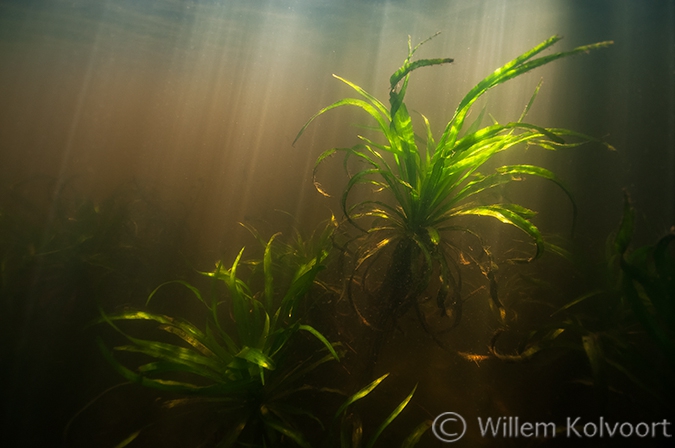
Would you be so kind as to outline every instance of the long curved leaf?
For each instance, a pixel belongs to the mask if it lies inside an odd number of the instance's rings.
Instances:
[[[378,427],[377,429],[366,446],[366,448],[372,448],[378,439],[381,434],[404,409],[410,401],[418,386],[415,386],[411,392],[394,410]]]
[[[529,235],[534,240],[536,247],[536,254],[526,261],[531,261],[538,258],[543,253],[544,247],[544,241],[537,227],[527,219],[509,209],[502,206],[492,205],[494,206],[480,206],[459,210],[452,213],[455,216],[465,215],[488,216],[495,218],[504,223],[512,225],[518,228]]]
[[[310,333],[315,336],[318,340],[322,342],[329,351],[336,361],[340,360],[338,355],[333,346],[321,333],[309,325],[302,324],[297,327],[301,330],[306,331]]]
[[[336,413],[334,419],[338,418],[350,405],[359,400],[363,398],[372,392],[383,380],[389,376],[389,373],[387,373],[378,378],[354,394],[349,397],[340,407]]]
[[[422,67],[445,64],[454,62],[453,58],[436,58],[434,59],[422,59],[411,62],[407,62],[393,74],[391,75],[390,80],[390,86],[391,90],[394,90],[399,81],[409,74],[412,71]]]
[[[322,109],[310,118],[301,129],[295,138],[292,144],[294,145],[295,143],[301,136],[309,125],[319,116],[330,110],[335,109],[335,108],[348,105],[357,107],[363,110],[376,120],[385,136],[389,136],[388,124],[386,123],[385,119],[378,110],[366,101],[353,98],[346,98],[335,102],[328,106]]]

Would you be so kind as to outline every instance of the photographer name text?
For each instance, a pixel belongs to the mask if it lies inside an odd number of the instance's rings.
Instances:
[[[562,434],[568,438],[610,438],[617,437],[626,438],[635,436],[642,438],[672,437],[670,430],[671,422],[666,420],[650,422],[610,422],[601,417],[596,421],[582,421],[581,417],[567,417],[565,426],[560,428],[553,422],[531,422],[525,421],[521,422],[519,417],[509,416],[504,416],[495,418],[489,417],[485,419],[478,417],[478,423],[480,431],[482,437],[522,438],[552,438]]]

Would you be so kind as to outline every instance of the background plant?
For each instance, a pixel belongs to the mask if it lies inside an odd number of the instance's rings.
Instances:
[[[635,227],[635,211],[630,202],[629,195],[625,193],[622,219],[617,231],[608,237],[604,268],[595,277],[595,287],[563,305],[552,313],[550,323],[534,330],[522,342],[516,354],[504,354],[496,350],[497,335],[492,341],[492,352],[505,361],[525,361],[542,351],[561,349],[580,354],[586,359],[587,373],[601,406],[606,406],[611,395],[624,392],[631,387],[659,403],[665,409],[672,408],[673,387],[670,379],[675,371],[675,250],[673,229],[654,244],[630,249]]]
[[[0,335],[4,342],[0,351],[0,390],[5,440],[16,445],[57,445],[69,417],[89,398],[99,376],[84,385],[73,379],[73,371],[87,371],[99,356],[94,341],[82,337],[82,328],[98,315],[97,304],[110,302],[122,296],[144,297],[159,283],[175,276],[172,272],[185,259],[180,250],[183,239],[184,221],[177,213],[164,209],[163,204],[134,184],[123,184],[103,199],[90,197],[82,193],[73,179],[64,183],[47,177],[35,177],[0,189]],[[56,412],[44,403],[58,404],[60,412]],[[26,430],[40,426],[41,431]]]

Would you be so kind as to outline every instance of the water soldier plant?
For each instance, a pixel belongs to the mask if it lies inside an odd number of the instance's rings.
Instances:
[[[576,210],[572,194],[552,171],[539,166],[521,164],[501,166],[484,175],[478,170],[497,154],[522,143],[550,150],[574,147],[589,141],[600,142],[596,138],[567,129],[541,127],[524,121],[541,87],[540,82],[517,121],[502,124],[493,119],[492,125],[480,127],[483,113],[469,126],[466,121],[472,107],[481,96],[494,87],[553,61],[611,45],[609,41],[578,47],[569,51],[537,56],[560,40],[555,35],[502,66],[486,77],[464,96],[439,138],[434,137],[429,120],[420,113],[423,135],[415,132],[410,114],[404,101],[411,73],[419,68],[450,63],[452,58],[412,60],[415,53],[428,39],[413,48],[409,38],[408,55],[403,64],[390,78],[388,106],[349,80],[333,75],[356,92],[359,98],[344,98],[320,110],[308,120],[296,136],[296,142],[316,118],[333,109],[344,106],[353,106],[365,112],[377,125],[373,128],[383,137],[377,141],[358,134],[359,143],[349,148],[333,148],[325,151],[317,159],[314,170],[315,184],[320,193],[328,195],[316,180],[317,167],[336,153],[343,153],[346,170],[350,159],[360,161],[363,167],[348,173],[349,179],[341,195],[341,207],[348,223],[359,232],[344,247],[353,254],[353,264],[347,285],[347,293],[362,321],[380,331],[379,339],[392,331],[396,319],[411,308],[415,308],[423,326],[429,328],[420,305],[422,295],[434,297],[439,315],[451,320],[448,329],[458,324],[462,314],[462,264],[473,262],[489,281],[490,303],[499,320],[505,320],[505,310],[498,298],[493,256],[476,231],[459,223],[457,218],[471,216],[492,217],[525,233],[534,244],[534,253],[517,261],[531,261],[541,256],[544,251],[559,249],[545,241],[539,229],[532,221],[535,211],[502,198],[490,199],[485,193],[494,192],[500,187],[528,176],[543,178],[557,184],[571,200],[574,214]],[[368,319],[354,303],[353,292],[355,284],[375,301],[375,319]],[[350,202],[356,186],[365,186],[372,188],[372,198]],[[481,248],[473,253],[461,245],[461,234],[476,240]],[[375,266],[383,258],[387,260],[384,277],[377,283]]]
[[[119,361],[100,339],[99,345],[104,355],[120,374],[130,381],[147,387],[178,394],[183,397],[164,401],[165,407],[185,407],[192,404],[213,405],[225,426],[218,437],[218,447],[243,446],[292,446],[309,447],[309,443],[298,421],[321,423],[314,411],[298,405],[298,395],[316,389],[306,382],[306,375],[330,360],[339,360],[338,347],[330,343],[319,331],[301,321],[302,302],[308,294],[328,254],[325,243],[329,242],[330,226],[308,245],[317,249],[310,258],[294,249],[292,245],[275,245],[278,233],[265,242],[263,259],[243,261],[244,248],[239,253],[229,269],[219,262],[215,271],[202,273],[213,280],[210,296],[204,296],[195,286],[180,280],[161,285],[148,297],[148,304],[166,284],[179,284],[188,289],[196,299],[208,308],[206,323],[202,328],[185,320],[142,310],[133,310],[115,314],[102,313],[101,321],[107,322],[128,340],[129,344],[114,347],[115,352],[141,353],[151,360],[135,368],[128,368],[125,361]],[[140,339],[121,326],[135,321],[153,323],[157,329],[176,337],[176,342]],[[301,354],[299,361],[289,354],[291,346],[297,344],[299,331],[312,335],[320,344],[293,348]],[[242,268],[247,264],[251,273],[246,281],[242,275]],[[138,430],[127,439],[127,444],[140,434]],[[218,283],[225,286],[224,296],[218,289]],[[223,314],[229,314],[232,319],[229,323]]]

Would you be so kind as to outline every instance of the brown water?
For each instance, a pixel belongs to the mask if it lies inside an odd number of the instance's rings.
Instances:
[[[554,153],[533,149],[500,155],[498,164],[531,163],[552,168],[576,196],[579,213],[577,243],[596,256],[622,216],[622,188],[629,190],[638,213],[638,243],[652,243],[675,223],[675,8],[671,2],[592,2],[517,0],[333,1],[147,0],[0,1],[0,188],[52,179],[40,189],[47,217],[52,193],[65,184],[79,196],[102,202],[121,186],[133,184],[184,228],[176,253],[189,253],[195,269],[209,270],[217,259],[232,260],[243,244],[255,244],[239,221],[287,232],[291,220],[274,210],[288,211],[305,230],[340,212],[338,199],[346,178],[337,159],[321,166],[320,181],[335,197],[321,197],[311,183],[316,156],[328,148],[354,145],[364,113],[344,108],[328,113],[313,124],[293,147],[296,134],[314,112],[352,92],[330,74],[348,79],[386,101],[389,77],[405,59],[409,34],[413,44],[442,31],[419,51],[418,57],[453,57],[453,64],[415,71],[407,96],[408,109],[425,113],[438,135],[463,95],[490,71],[554,34],[565,36],[555,51],[604,40],[614,40],[613,47],[551,64],[497,88],[480,101],[500,123],[517,119],[541,77],[545,82],[527,121],[544,126],[565,127],[605,139],[618,149],[612,153],[596,144]],[[575,409],[574,401],[556,389],[587,369],[583,362],[551,353],[549,361],[523,368],[492,359],[476,364],[448,355],[414,324],[414,317],[408,316],[405,334],[396,334],[383,353],[375,373],[393,372],[390,399],[377,405],[385,415],[419,382],[411,424],[450,409],[470,416],[519,415],[532,421],[568,415],[559,409],[593,414],[593,409]],[[37,356],[7,367],[4,390],[14,389],[4,408],[3,437],[17,441],[13,446],[55,446],[69,417],[118,379],[93,346],[93,336],[83,343],[74,330],[97,314],[94,306],[78,312],[59,305],[60,314],[50,315],[41,298],[11,318],[16,328],[7,334],[18,353],[29,353],[45,339],[56,345],[45,364]],[[511,197],[539,212],[537,223],[547,234],[570,234],[570,204],[555,186],[534,180],[508,190]],[[134,429],[121,412],[145,392],[123,392],[110,405],[110,410],[89,418],[97,423],[91,433],[80,425],[72,442],[78,446],[113,446]],[[489,320],[486,302],[468,302],[463,321],[446,340],[460,350],[484,353],[496,324]],[[479,222],[495,255],[502,261],[517,235],[492,223]],[[555,283],[557,290],[577,291],[579,281],[554,261],[543,259],[539,275]],[[525,446],[481,438],[474,430],[463,446]],[[155,261],[158,283],[184,274],[174,266],[159,273],[160,254]],[[143,303],[142,296],[109,302],[111,307]],[[384,440],[384,447],[407,434],[407,426]],[[347,321],[344,333],[359,338],[355,322]],[[505,296],[518,297],[523,286],[515,282]],[[520,271],[509,267],[500,272],[503,281]],[[429,434],[419,446],[438,446]],[[62,324],[48,324],[53,316],[64,316]],[[189,422],[173,426],[177,435]],[[189,314],[195,312],[185,305],[175,305]],[[537,311],[524,322],[538,321]],[[85,345],[80,353],[71,344]]]

